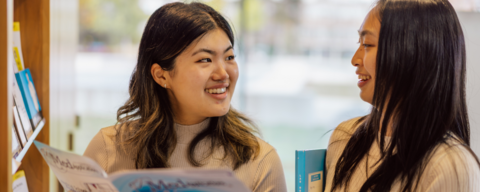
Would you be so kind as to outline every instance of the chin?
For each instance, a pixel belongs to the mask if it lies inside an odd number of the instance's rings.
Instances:
[[[372,100],[373,100],[372,96],[367,96],[362,93],[360,93],[360,98],[364,101],[370,104],[372,104]]]
[[[226,106],[228,107],[222,107],[216,110],[211,112],[210,115],[211,113],[211,117],[218,117],[226,115],[229,111],[230,110],[230,106]]]

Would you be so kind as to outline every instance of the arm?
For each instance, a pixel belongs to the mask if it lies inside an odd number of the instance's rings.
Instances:
[[[282,165],[279,157],[275,149],[271,149],[265,157],[260,162],[256,172],[254,182],[255,180],[256,185],[253,190],[253,192],[287,192],[285,178]]]

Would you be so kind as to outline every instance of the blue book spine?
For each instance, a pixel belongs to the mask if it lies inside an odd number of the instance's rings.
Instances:
[[[305,184],[306,184],[308,178],[306,178],[305,169],[305,151],[303,150],[297,150],[295,155],[296,157],[296,169],[295,173],[296,173],[295,179],[296,181],[295,185],[296,189],[296,192],[306,192]]]

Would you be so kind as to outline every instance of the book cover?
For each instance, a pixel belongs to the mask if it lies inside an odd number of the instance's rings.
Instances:
[[[23,101],[22,94],[18,86],[16,78],[14,78],[12,87],[13,91],[13,96],[15,105],[17,108],[18,113],[20,121],[21,124],[28,139],[33,133],[34,129],[32,128],[32,124],[29,119],[28,114]],[[14,76],[13,72],[12,71],[12,76]]]
[[[91,192],[95,191],[110,192],[151,192],[155,191],[162,192],[248,192],[250,191],[241,181],[236,178],[234,173],[230,170],[222,169],[215,169],[197,168],[181,169],[169,168],[134,170],[127,170],[116,172],[110,175],[106,174],[102,167],[90,158],[71,153],[66,152],[56,149],[35,140],[34,143],[48,165],[66,191],[87,191]]]
[[[13,177],[13,185],[12,183],[13,192],[28,192],[28,187],[25,175],[25,172],[22,170],[20,170],[14,174]]]
[[[295,170],[296,176],[295,175],[296,187],[295,192],[324,192],[325,180],[326,173],[325,170],[325,165],[326,149],[313,149],[311,150],[296,150],[296,166]]]
[[[18,116],[18,111],[16,106],[13,107],[14,124],[16,132],[18,135],[20,139],[21,140],[19,140],[22,146],[23,148],[27,142],[27,138],[24,130],[20,121],[19,114]]]
[[[12,124],[12,154],[13,158],[16,158],[21,151],[22,150],[22,146],[19,141],[18,135],[16,131],[14,126]]]
[[[36,92],[32,77],[29,69],[26,69],[15,74],[15,76],[22,96],[26,111],[27,111],[28,117],[30,120],[32,127],[36,127],[43,117],[41,113],[41,108],[39,100],[37,95]]]
[[[12,33],[13,39],[13,44],[14,64],[14,72],[18,72],[23,70],[24,68],[23,56],[21,47],[20,28],[20,23],[18,22],[13,22],[13,35]]]

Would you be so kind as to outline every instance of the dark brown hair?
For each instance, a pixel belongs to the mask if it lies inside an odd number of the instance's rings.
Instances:
[[[232,29],[224,17],[207,5],[200,3],[192,3],[188,4],[177,2],[164,5],[154,12],[147,23],[140,43],[138,61],[131,77],[129,88],[130,99],[117,111],[117,137],[123,149],[132,149],[135,154],[135,164],[137,169],[146,168],[162,168],[170,166],[168,161],[175,148],[177,142],[174,127],[174,115],[167,91],[155,82],[150,72],[151,66],[155,63],[159,64],[165,71],[173,71],[176,57],[192,42],[209,31],[216,29],[222,29],[227,35],[233,46],[234,42]],[[231,108],[224,116],[216,117],[211,117],[208,127],[194,138],[189,147],[188,160],[193,166],[201,166],[200,162],[194,158],[195,147],[204,139],[208,138],[210,142],[210,148],[209,155],[212,155],[213,151],[222,147],[225,153],[224,160],[228,158],[235,169],[256,157],[259,152],[259,143],[254,135],[256,128],[250,120],[235,110]]]

